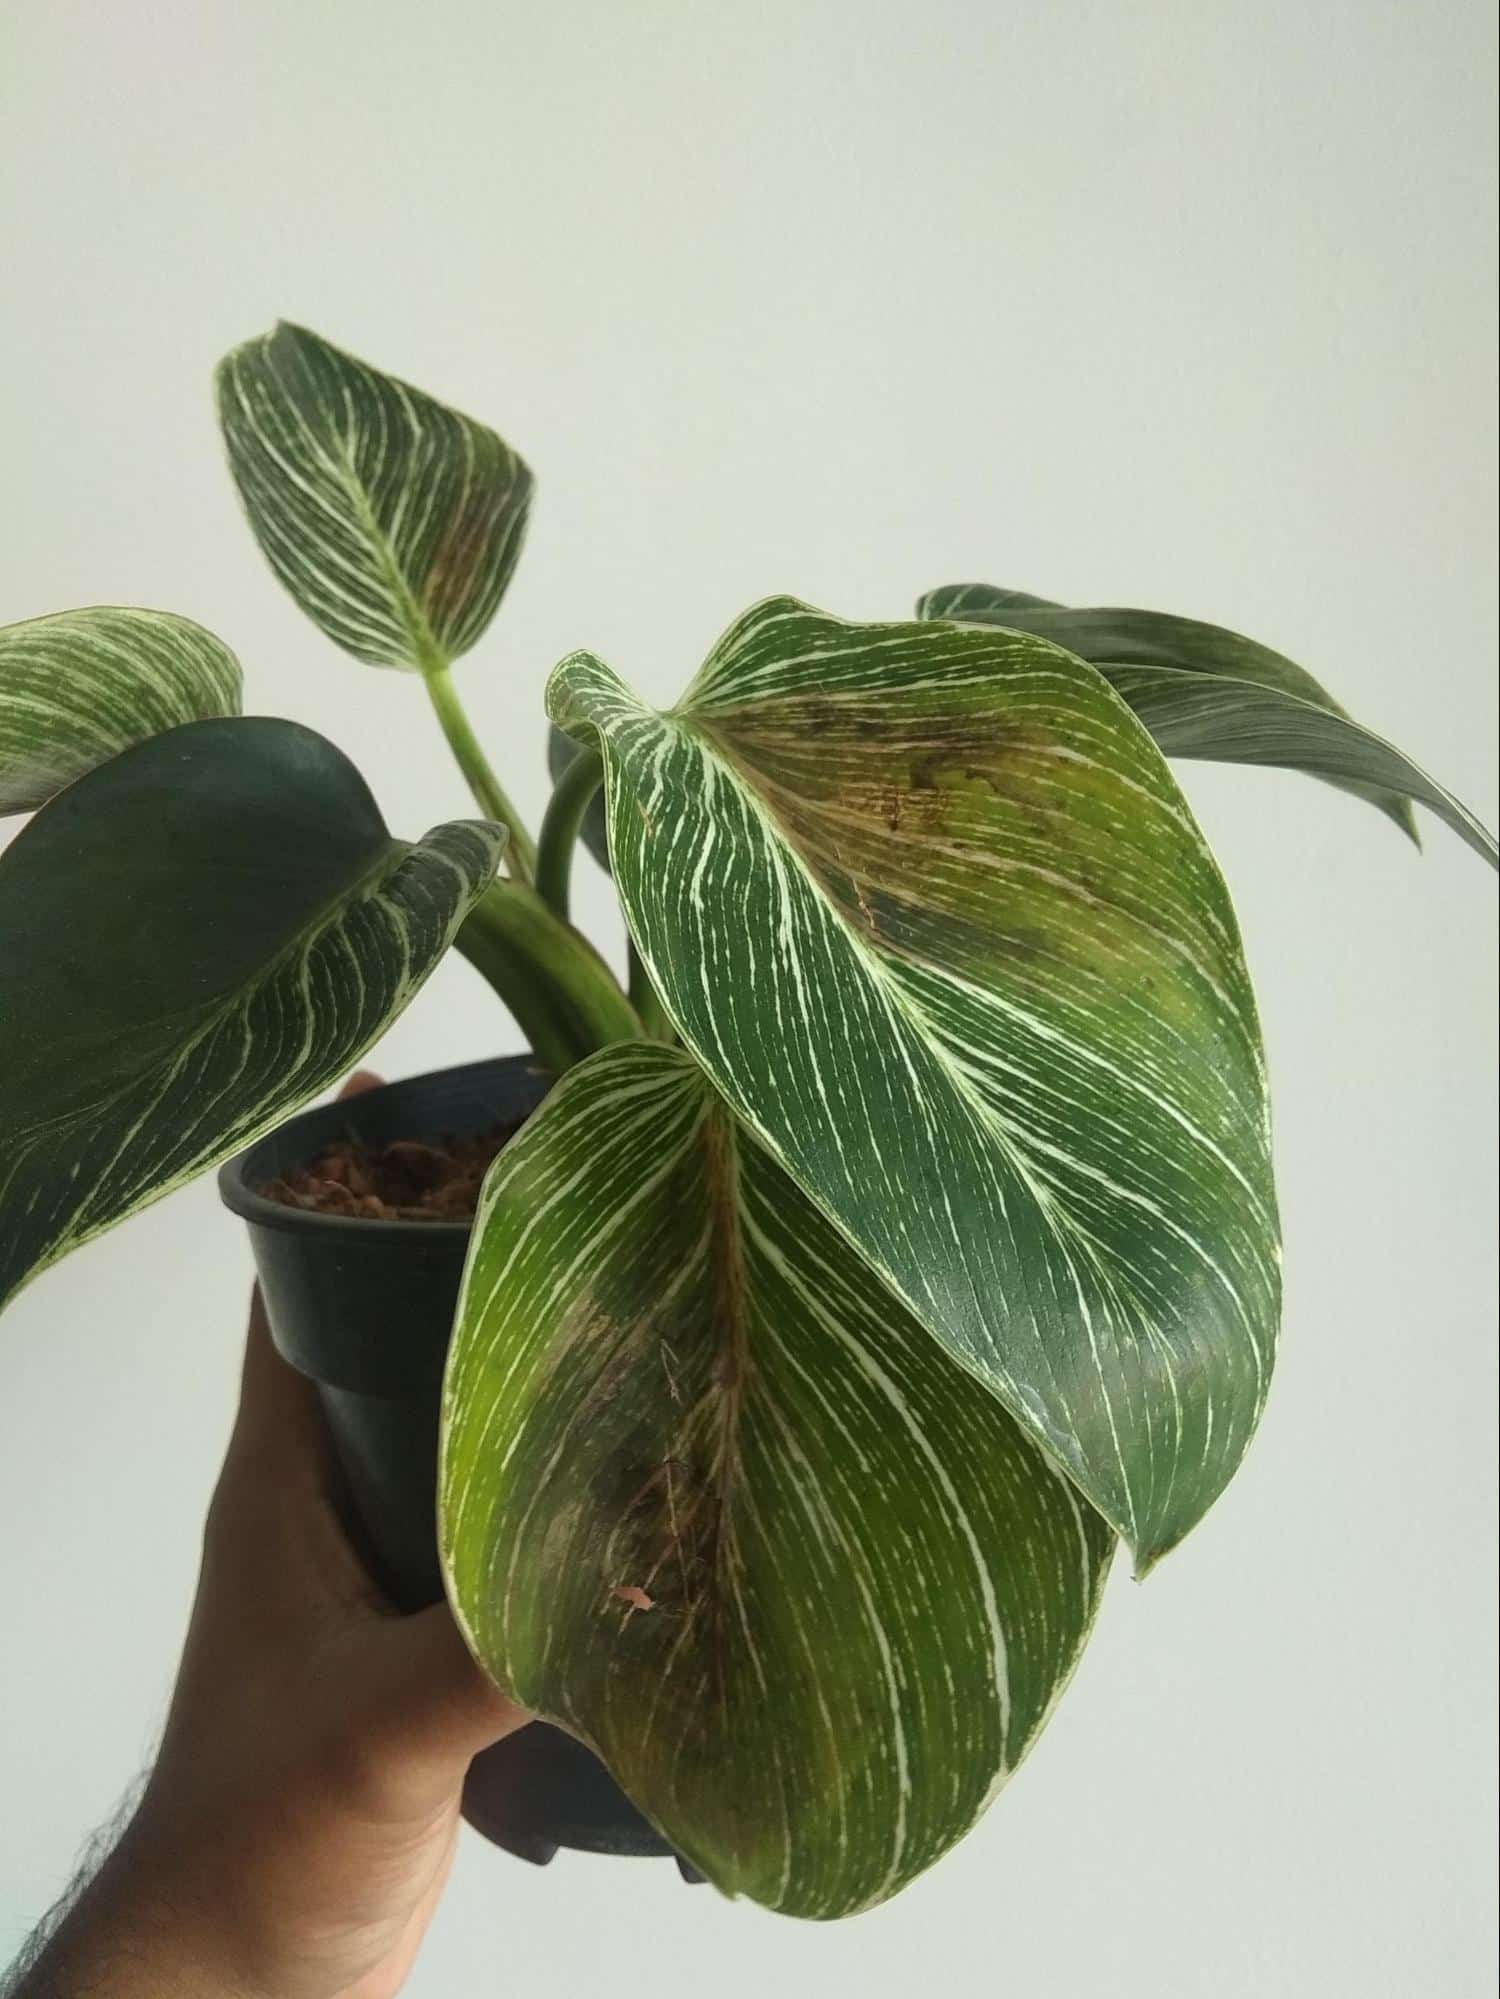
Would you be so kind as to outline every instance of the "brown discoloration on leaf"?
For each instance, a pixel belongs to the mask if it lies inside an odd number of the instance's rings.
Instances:
[[[497,530],[503,530],[506,508],[503,500],[484,492],[472,496],[467,505],[450,516],[432,552],[422,587],[423,606],[434,631],[444,635],[459,625],[473,597],[487,583],[491,549]]]
[[[713,718],[705,728],[718,754],[757,795],[788,844],[852,929],[884,955],[919,965],[947,966],[982,985],[996,975],[1053,978],[1060,966],[1128,988],[1131,956],[1151,959],[1166,932],[1191,932],[1196,921],[1193,883],[1181,882],[1135,898],[1118,862],[1118,775],[1082,754],[1061,756],[1055,725],[1041,712],[1005,716],[992,704],[972,712],[926,713],[904,734],[899,712],[816,697]],[[792,719],[805,710],[819,719],[817,729],[799,734]]]
[[[630,1579],[610,1586],[612,1597],[632,1609],[653,1609],[659,1616],[636,1628],[631,1644],[655,1649],[652,1627],[664,1619],[675,1622],[685,1672],[696,1666],[716,1701],[728,1700],[734,1647],[726,1619],[731,1590],[742,1444],[740,1430],[749,1369],[749,1312],[739,1220],[738,1158],[727,1118],[710,1116],[692,1174],[697,1199],[707,1190],[714,1245],[706,1259],[717,1301],[712,1312],[695,1319],[689,1339],[662,1326],[645,1327],[640,1341],[624,1340],[595,1373],[590,1426],[596,1435],[616,1426],[627,1408],[633,1412],[594,1482],[591,1503],[602,1526],[595,1554],[606,1577]],[[638,1378],[644,1370],[656,1374],[658,1386],[651,1397],[642,1397]],[[560,1342],[553,1352],[565,1368],[570,1362]],[[650,1605],[621,1593],[643,1591]]]

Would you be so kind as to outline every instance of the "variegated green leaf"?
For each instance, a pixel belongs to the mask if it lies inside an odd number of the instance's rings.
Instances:
[[[637,1042],[604,1051],[568,1074],[491,1171],[471,1252],[445,1390],[441,1523],[449,1591],[473,1649],[502,1687],[595,1747],[626,1791],[681,1853],[721,1889],[800,1916],[838,1917],[883,1901],[970,1828],[1033,1740],[1073,1667],[1093,1616],[1112,1544],[1107,1529],[1017,1426],[898,1304],[758,1143],[741,1133],[686,1054]]]
[[[284,323],[231,353],[217,371],[218,405],[229,458],[254,533],[275,571],[300,606],[334,642],[365,662],[427,671],[466,652],[483,633],[498,605],[519,555],[532,488],[531,474],[522,459],[488,428],[342,352],[305,329]]]
[[[258,718],[190,723],[135,746],[68,786],[27,825],[0,858],[0,1302],[68,1251],[241,1147],[338,1077],[403,1009],[427,977],[495,868],[504,835],[483,822],[443,825],[414,845],[391,838],[359,773],[329,742],[290,722]]]
[[[133,743],[188,721],[237,714],[240,705],[241,675],[237,660],[217,638],[190,620],[167,613],[133,608],[92,607],[55,614],[0,628],[0,815],[34,810],[64,786]]]
[[[1187,807],[1146,730],[1090,666],[1038,637],[945,624],[850,625],[783,598],[755,606],[724,637],[677,709],[653,712],[589,654],[563,661],[548,690],[553,719],[603,749],[614,876],[638,947],[673,1023],[735,1110],[921,1320],[1066,1469],[1147,1566],[1195,1523],[1244,1455],[1268,1386],[1280,1303],[1265,1080],[1257,1017],[1228,893]]]
[[[1372,802],[1416,840],[1411,800],[1421,801],[1491,865],[1500,865],[1495,838],[1464,805],[1394,746],[1354,721],[1312,676],[1291,661],[1240,634],[1195,620],[1131,609],[1075,609],[988,585],[964,584],[933,590],[918,603],[918,616],[1033,632],[1095,664],[1145,724],[1167,755],[1303,770]]]

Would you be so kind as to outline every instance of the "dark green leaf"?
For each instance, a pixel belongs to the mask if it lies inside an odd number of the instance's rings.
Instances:
[[[738,1131],[690,1057],[637,1042],[607,1050],[569,1073],[500,1159],[485,1189],[446,1380],[441,1515],[450,1592],[472,1647],[502,1687],[593,1745],[640,1808],[710,1881],[786,1913],[833,1918],[894,1894],[967,1831],[1030,1745],[1072,1669],[1093,1617],[1112,1544],[1106,1528],[1003,1411],[897,1303],[762,1148]]]
[[[987,585],[965,584],[935,590],[919,601],[918,616],[1032,632],[1066,648],[1097,667],[1144,722],[1166,755],[1290,768],[1307,772],[1372,802],[1416,840],[1411,800],[1425,804],[1492,865],[1500,864],[1495,840],[1467,808],[1391,744],[1355,722],[1309,674],[1286,658],[1228,629],[1165,614],[1127,609],[1074,609]]]
[[[78,780],[41,811],[0,858],[0,1135],[0,1301],[68,1251],[238,1149],[336,1079],[404,1009],[442,954],[497,863],[504,834],[486,823],[442,825],[416,846],[391,838],[361,777],[337,749],[308,730],[282,720],[248,719],[191,723],[137,745]]]
[[[0,628],[0,814],[32,811],[75,778],[133,744],[184,722],[238,713],[242,678],[235,656],[205,629],[174,614],[133,608],[89,607]]]
[[[1154,743],[1089,665],[1037,637],[947,624],[849,625],[783,598],[753,608],[720,642],[679,707],[656,714],[588,654],[562,662],[548,690],[553,719],[604,751],[614,874],[636,943],[672,1021],[736,1112],[918,1317],[1061,1464],[1147,1565],[1198,1520],[1242,1458],[1268,1386],[1278,1317],[1279,1269],[1264,1070],[1256,1012],[1227,891]]]

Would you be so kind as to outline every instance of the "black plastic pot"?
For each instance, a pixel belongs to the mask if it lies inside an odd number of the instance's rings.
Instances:
[[[218,1181],[224,1204],[246,1221],[273,1337],[284,1358],[317,1384],[378,1578],[400,1609],[417,1610],[443,1597],[434,1526],[441,1380],[469,1235],[467,1223],[386,1222],[301,1211],[263,1197],[257,1187],[311,1161],[327,1143],[343,1137],[370,1142],[477,1133],[527,1116],[545,1096],[550,1080],[524,1056],[467,1065],[391,1084],[299,1115],[222,1168]],[[619,1855],[667,1855],[672,1852],[588,1749],[562,1731],[536,1721],[475,1759],[465,1785],[464,1815],[487,1838],[518,1856],[545,1865],[559,1846]]]

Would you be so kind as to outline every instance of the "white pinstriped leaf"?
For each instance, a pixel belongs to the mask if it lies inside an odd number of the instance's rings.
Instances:
[[[994,1391],[1149,1565],[1196,1522],[1243,1457],[1269,1383],[1279,1306],[1279,1262],[1264,1071],[1255,1008],[1224,883],[1154,743],[1093,668],[1039,638],[944,624],[851,625],[782,598],[753,607],[719,643],[680,707],[658,715],[586,653],[562,662],[548,689],[553,720],[604,750],[613,871],[636,943],[674,1024],[736,1112],[950,1353]]]
[[[491,1170],[476,1226],[445,1387],[440,1517],[448,1589],[472,1648],[501,1686],[589,1743],[674,1846],[723,1890],[802,1917],[841,1917],[887,1898],[967,1832],[1034,1738],[1071,1671],[1091,1623],[1113,1542],[1105,1526],[1008,1416],[896,1302],[764,1150],[737,1128],[689,1055],[639,1041],[605,1050],[568,1074]]]
[[[531,474],[522,459],[488,428],[341,351],[305,329],[284,323],[226,356],[216,377],[220,418],[232,468],[253,531],[274,570],[302,609],[342,648],[369,663],[412,670],[448,662],[470,649],[489,624],[519,556],[532,488]]]
[[[485,822],[441,825],[415,846],[391,838],[359,773],[329,742],[291,722],[256,718],[190,723],[130,748],[55,796],[0,857],[0,1278],[0,1301],[72,1249],[246,1144],[337,1078],[403,1010],[445,950],[471,904],[494,873],[505,835]]]
[[[34,810],[72,780],[132,744],[183,722],[237,714],[240,706],[241,674],[237,660],[216,637],[187,619],[155,610],[90,606],[0,628],[0,815]]]
[[[1500,864],[1495,838],[1461,802],[1389,742],[1355,722],[1311,675],[1285,657],[1228,629],[1166,614],[1128,609],[1076,609],[986,584],[948,585],[924,596],[917,616],[1028,631],[1050,640],[1094,664],[1139,717],[1168,756],[1283,767],[1306,772],[1372,802],[1417,842],[1412,800],[1425,804],[1492,867]]]

